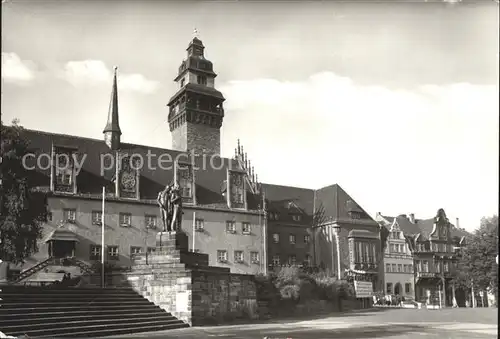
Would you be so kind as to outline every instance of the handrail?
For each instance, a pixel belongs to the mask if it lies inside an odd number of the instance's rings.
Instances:
[[[18,283],[28,278],[34,274],[38,272],[44,268],[50,265],[61,264],[64,260],[68,260],[72,265],[77,266],[83,271],[82,275],[86,275],[95,273],[95,271],[91,266],[80,260],[74,257],[70,257],[60,258],[49,257],[49,258],[21,272],[17,278],[10,283],[14,283],[12,284]]]
[[[11,283],[17,283],[31,276],[42,269],[49,265],[53,260],[53,259],[54,258],[50,257],[49,258],[25,270],[21,272],[20,272],[19,276]]]

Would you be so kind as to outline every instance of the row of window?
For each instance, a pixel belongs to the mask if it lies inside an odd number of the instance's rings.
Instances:
[[[355,262],[358,263],[376,263],[377,261],[376,244],[372,242],[356,241],[355,244],[355,250],[354,248]]]
[[[279,254],[275,254],[277,255],[273,255],[272,260],[272,262],[271,260],[273,266],[278,266],[282,265],[281,258]],[[287,260],[287,264],[293,266],[297,265],[297,259],[296,255],[290,255]],[[311,265],[311,259],[310,255],[305,255],[303,263],[306,267]]]
[[[397,231],[394,231],[390,232],[390,237],[393,239],[400,239],[400,236],[401,232]]]
[[[426,244],[422,243],[418,243],[420,244],[417,244],[417,251],[420,252],[429,252],[427,251],[436,252],[440,252],[444,253],[449,252],[454,252],[454,247],[452,244],[438,243],[431,243],[429,248]]]
[[[97,260],[101,259],[101,245],[90,245],[90,260]],[[107,246],[107,258],[113,260],[118,260],[119,256],[119,246]],[[130,257],[144,253],[144,248],[139,246],[130,246]],[[151,253],[155,251],[155,247],[147,247],[147,253]]]
[[[432,264],[434,264],[435,272],[438,273],[444,272],[447,273],[450,271],[450,262],[446,261],[436,261]],[[429,261],[427,260],[416,260],[415,263],[415,268],[417,272],[430,272],[429,267]]]
[[[268,219],[274,221],[275,221],[279,220],[279,214],[275,212],[269,212],[268,215]],[[302,216],[297,214],[293,214],[295,215],[292,215],[292,220],[295,221],[300,221],[302,220]]]
[[[229,260],[228,255],[228,251],[226,250],[217,250],[217,261],[221,263],[227,263]],[[239,263],[244,263],[245,261],[244,251],[239,250],[235,250],[233,254],[233,258],[234,262]],[[252,251],[249,258],[250,259],[250,263],[254,264],[258,264],[260,262],[259,253],[260,252],[256,252]]]
[[[273,236],[273,241],[276,245],[277,244],[280,242],[280,234],[278,233],[274,233]],[[294,234],[289,234],[289,243],[292,244],[296,244],[296,235]],[[310,240],[310,236],[308,235],[304,235],[303,240],[304,244],[309,244]]]
[[[411,264],[386,264],[386,272],[389,273],[413,273],[413,265]]]
[[[132,222],[132,213],[119,213],[119,222],[120,226],[131,226]],[[145,214],[144,221],[145,225],[149,228],[157,228],[157,216]],[[76,222],[76,209],[64,209],[64,220],[71,222]],[[97,225],[102,225],[102,211],[92,211],[92,224]],[[236,221],[226,221],[226,231],[229,233],[236,233]],[[251,226],[249,222],[241,222],[241,228],[242,234],[251,234]],[[204,231],[204,219],[197,218],[195,221],[195,231]]]
[[[132,213],[119,213],[119,222],[120,226],[128,227],[132,225]],[[76,217],[76,209],[64,209],[63,214],[63,219],[68,222],[75,223],[77,218]],[[145,225],[149,228],[157,228],[157,216],[151,215],[146,214],[144,217],[144,221]],[[92,211],[91,216],[91,220],[92,224],[97,225],[102,225],[102,211]],[[51,219],[51,215],[49,213],[49,220]]]
[[[236,227],[236,222],[234,221],[226,221],[226,232],[231,233],[235,233],[237,232]],[[251,227],[249,222],[242,222],[241,225],[241,230],[242,234],[251,234]],[[203,223],[204,222],[200,221],[199,225],[203,226]],[[197,221],[195,224],[195,227],[197,227],[198,223]]]
[[[389,245],[386,250],[386,253],[402,253],[400,254],[408,253],[406,244],[389,244]]]
[[[400,292],[398,294],[402,291],[399,291],[393,290],[393,285],[392,283],[388,283],[386,284],[386,288],[387,294],[393,295],[391,294],[396,294],[396,292]],[[405,294],[410,294],[411,292],[411,288],[412,284],[410,283],[405,283]]]
[[[206,76],[198,75],[197,78],[197,84],[203,85],[206,86],[207,84],[207,78]],[[183,78],[182,80],[181,78],[180,86],[183,87],[185,86],[185,78]]]

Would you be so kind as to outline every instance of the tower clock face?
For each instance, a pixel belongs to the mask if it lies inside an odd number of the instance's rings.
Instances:
[[[136,179],[134,174],[126,172],[122,174],[121,181],[122,187],[129,190],[134,188],[136,184]]]

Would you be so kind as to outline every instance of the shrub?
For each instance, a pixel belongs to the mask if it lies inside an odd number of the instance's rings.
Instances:
[[[288,285],[285,285],[280,288],[280,294],[282,298],[282,299],[294,301],[298,301],[299,300],[300,292],[300,287],[297,285],[292,284]]]

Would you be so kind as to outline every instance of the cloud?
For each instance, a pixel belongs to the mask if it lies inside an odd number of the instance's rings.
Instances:
[[[1,71],[2,79],[8,82],[12,82],[21,84],[31,82],[35,77],[35,68],[33,62],[29,61],[23,60],[15,53],[6,53],[2,52],[2,67]]]
[[[423,217],[429,216],[442,206],[451,215],[460,216],[465,226],[497,210],[498,200],[498,86],[475,85],[466,82],[444,85],[425,85],[411,89],[393,89],[381,86],[367,86],[358,84],[351,79],[328,72],[315,74],[304,81],[288,82],[271,79],[257,79],[245,81],[230,81],[220,88],[227,100],[225,104],[225,126],[232,125],[223,131],[225,140],[241,139],[260,178],[265,182],[314,188],[339,183],[370,212],[405,213],[413,212]],[[224,154],[234,154],[233,144],[224,148]],[[281,164],[290,164],[281,169]]]
[[[65,64],[64,70],[61,76],[75,87],[86,86],[102,83],[103,84],[110,84],[112,77],[112,73],[111,69],[107,67],[105,63],[99,60],[86,60],[82,61],[70,61]],[[123,74],[118,71],[118,82],[119,90],[138,92],[147,94],[155,92],[159,86],[159,83],[155,81],[149,80],[140,74]]]

